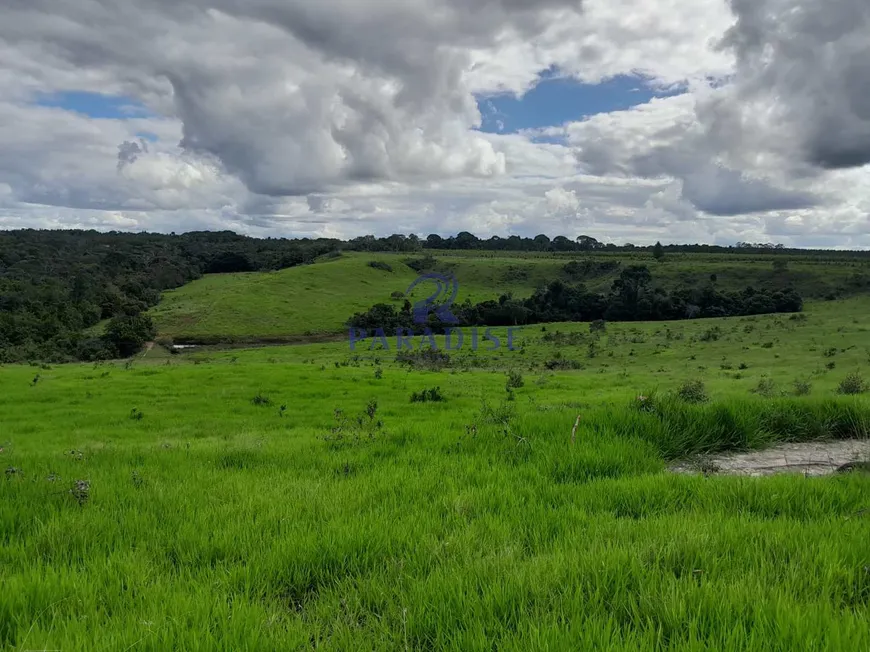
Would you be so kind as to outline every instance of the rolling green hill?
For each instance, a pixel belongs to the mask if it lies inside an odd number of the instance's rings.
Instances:
[[[161,336],[178,342],[259,341],[306,341],[342,333],[348,317],[379,302],[400,304],[402,299],[391,298],[392,293],[403,293],[419,274],[404,263],[423,255],[346,253],[338,257],[324,257],[311,264],[278,271],[229,274],[211,274],[163,295],[161,303],[150,311]],[[522,255],[487,252],[437,252],[437,269],[451,271],[460,282],[458,303],[467,298],[474,302],[492,299],[509,292],[518,297],[528,296],[537,288],[555,279],[584,283],[592,291],[606,291],[624,265],[647,264],[653,274],[653,284],[668,289],[679,287],[697,287],[712,284],[723,290],[740,290],[751,284],[757,287],[785,287],[793,284],[806,299],[845,296],[870,288],[870,271],[865,261],[806,257],[676,254],[659,263],[648,254],[598,254],[589,256],[529,253]],[[565,273],[564,266],[570,261],[591,262],[593,267],[610,262],[619,263],[615,269],[571,277]],[[389,264],[391,272],[369,266],[372,261]],[[785,268],[774,269],[774,260],[785,261]],[[418,296],[430,288],[421,285],[413,295]]]

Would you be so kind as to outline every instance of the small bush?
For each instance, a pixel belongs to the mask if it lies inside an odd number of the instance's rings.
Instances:
[[[698,337],[699,341],[705,342],[716,341],[720,338],[721,334],[721,329],[717,326],[705,331]]]
[[[251,403],[256,406],[267,406],[272,403],[271,399],[267,396],[260,393],[259,392],[256,396],[251,399]]]
[[[403,262],[410,268],[419,273],[426,271],[432,271],[437,265],[437,260],[432,255],[427,253],[424,257],[415,259],[407,259]]]
[[[401,291],[393,291],[390,296],[391,299],[396,300],[401,300],[405,298],[405,293]]]
[[[833,361],[829,361],[831,362],[826,363],[825,367],[829,370],[833,370],[836,366],[836,363]]]
[[[383,369],[379,368],[375,370],[374,375],[374,376],[376,380],[380,380],[383,376]]]
[[[677,391],[679,398],[688,403],[703,403],[709,400],[705,385],[701,379],[695,379],[683,383]]]
[[[838,351],[836,347],[830,347],[823,352],[824,357],[834,357],[837,353]]]
[[[766,342],[762,344],[762,348],[767,349],[772,349],[774,345],[774,343],[772,342]]]
[[[793,384],[793,389],[792,393],[796,396],[805,396],[811,394],[811,384],[809,381],[802,379],[796,379]]]
[[[137,408],[133,408],[130,413],[129,418],[132,420],[142,420],[143,416],[144,416],[142,412]]]
[[[582,369],[583,365],[577,361],[573,360],[553,358],[555,359],[550,360],[545,363],[545,368],[549,370],[573,370]]]
[[[418,392],[412,392],[410,399],[411,402],[442,402],[446,400],[439,387],[435,387],[433,388],[425,389]]]
[[[440,370],[451,365],[451,359],[450,355],[443,351],[430,348],[420,350],[412,351],[403,350],[399,351],[395,359],[397,363],[404,364],[413,369],[420,369],[434,371]]]
[[[775,382],[769,378],[764,378],[759,381],[757,386],[750,391],[765,398],[771,398],[779,394]]]
[[[82,506],[90,500],[90,482],[86,480],[75,480],[72,486],[69,490],[69,493],[78,504]]]
[[[590,322],[590,332],[594,333],[599,332],[606,332],[606,321],[602,319],[598,319]]]
[[[743,370],[745,370],[749,368],[747,364],[745,363],[740,363],[740,366],[739,364],[738,369]]]
[[[646,394],[638,395],[632,404],[635,409],[642,412],[654,413],[656,410],[657,401],[656,400],[656,392],[651,392]]]
[[[507,380],[506,385],[506,389],[520,388],[524,386],[524,380],[522,376],[519,372],[515,371],[510,371]]]
[[[376,400],[372,399],[367,404],[365,409],[361,414],[354,418],[347,416],[342,409],[334,409],[334,417],[336,424],[327,435],[322,437],[332,449],[339,449],[349,445],[356,445],[373,442],[382,434],[383,424],[377,417],[378,405]]]
[[[388,263],[381,261],[377,261],[373,260],[368,262],[368,266],[374,269],[380,270],[388,272],[393,272],[393,268]]]
[[[839,394],[850,395],[854,395],[864,393],[867,389],[867,384],[863,378],[857,373],[849,373],[846,377],[839,385],[837,390]]]

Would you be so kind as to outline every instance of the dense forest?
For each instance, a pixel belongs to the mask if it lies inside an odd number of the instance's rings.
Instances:
[[[451,312],[458,320],[457,324],[442,323],[433,310],[426,325],[436,333],[452,326],[511,326],[541,323],[576,321],[658,321],[802,311],[803,301],[794,289],[776,290],[747,288],[741,292],[721,292],[712,287],[667,291],[661,288],[650,289],[652,275],[645,265],[633,265],[624,269],[613,283],[609,293],[591,293],[581,284],[568,284],[556,279],[526,299],[517,299],[506,293],[497,300],[486,301],[472,305],[470,301],[450,307]],[[413,305],[406,299],[401,310],[390,304],[380,303],[363,313],[358,313],[349,319],[348,326],[371,332],[381,329],[388,333],[400,328],[421,329],[425,325],[415,324]]]
[[[541,252],[648,251],[658,258],[670,252],[739,253],[789,253],[782,245],[740,243],[736,246],[678,245],[641,247],[604,244],[588,236],[550,238],[546,236],[479,239],[466,231],[446,238],[433,234],[425,238],[396,234],[382,238],[366,236],[345,241],[334,239],[255,239],[228,232],[192,232],[179,235],[85,231],[21,230],[0,232],[0,362],[39,360],[58,361],[103,359],[130,355],[154,336],[154,327],[144,312],[159,301],[161,292],[211,273],[275,270],[310,263],[323,254],[338,251],[418,252],[424,250],[536,251]],[[695,297],[641,291],[626,313],[620,291],[603,299],[586,296],[580,301],[584,318],[606,315],[637,319],[679,314],[696,305],[708,309]],[[531,311],[526,319],[542,320],[575,312],[555,312],[538,304],[544,299],[537,295],[524,301],[506,298],[497,309],[491,306],[471,307],[467,317],[470,323],[496,318],[499,311]],[[710,305],[718,306],[728,314],[740,314],[738,298],[717,297]],[[870,256],[870,252],[824,252],[824,256]],[[107,326],[99,336],[87,333],[90,328],[107,319]],[[565,290],[571,296],[583,290],[573,286]]]
[[[210,273],[282,269],[313,261],[318,256],[337,249],[342,243],[332,240],[251,239],[228,232],[201,232],[176,235],[21,230],[0,232],[0,362],[39,360],[57,361],[102,359],[129,356],[154,336],[154,329],[144,312],[159,301],[160,293]],[[103,336],[89,336],[85,331],[103,320],[110,320]]]

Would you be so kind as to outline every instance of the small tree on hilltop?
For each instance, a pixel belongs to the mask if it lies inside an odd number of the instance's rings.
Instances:
[[[664,249],[661,243],[657,241],[653,249],[653,256],[656,260],[660,262],[664,259],[665,255]]]

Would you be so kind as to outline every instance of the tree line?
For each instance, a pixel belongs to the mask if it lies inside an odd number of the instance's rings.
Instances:
[[[372,332],[382,328],[388,333],[399,328],[418,329],[429,327],[436,333],[453,326],[513,326],[544,323],[576,321],[666,321],[699,318],[738,316],[802,311],[803,300],[794,289],[774,290],[749,287],[740,292],[719,291],[712,285],[702,288],[668,290],[651,287],[652,275],[645,265],[632,265],[622,270],[607,294],[588,291],[582,283],[573,284],[554,280],[525,299],[518,299],[507,293],[497,299],[472,304],[470,300],[450,306],[450,311],[458,320],[457,324],[442,323],[434,310],[429,312],[429,321],[425,324],[414,324],[414,305],[406,299],[402,307],[384,303],[377,304],[367,311],[355,314],[347,322],[347,326]]]

